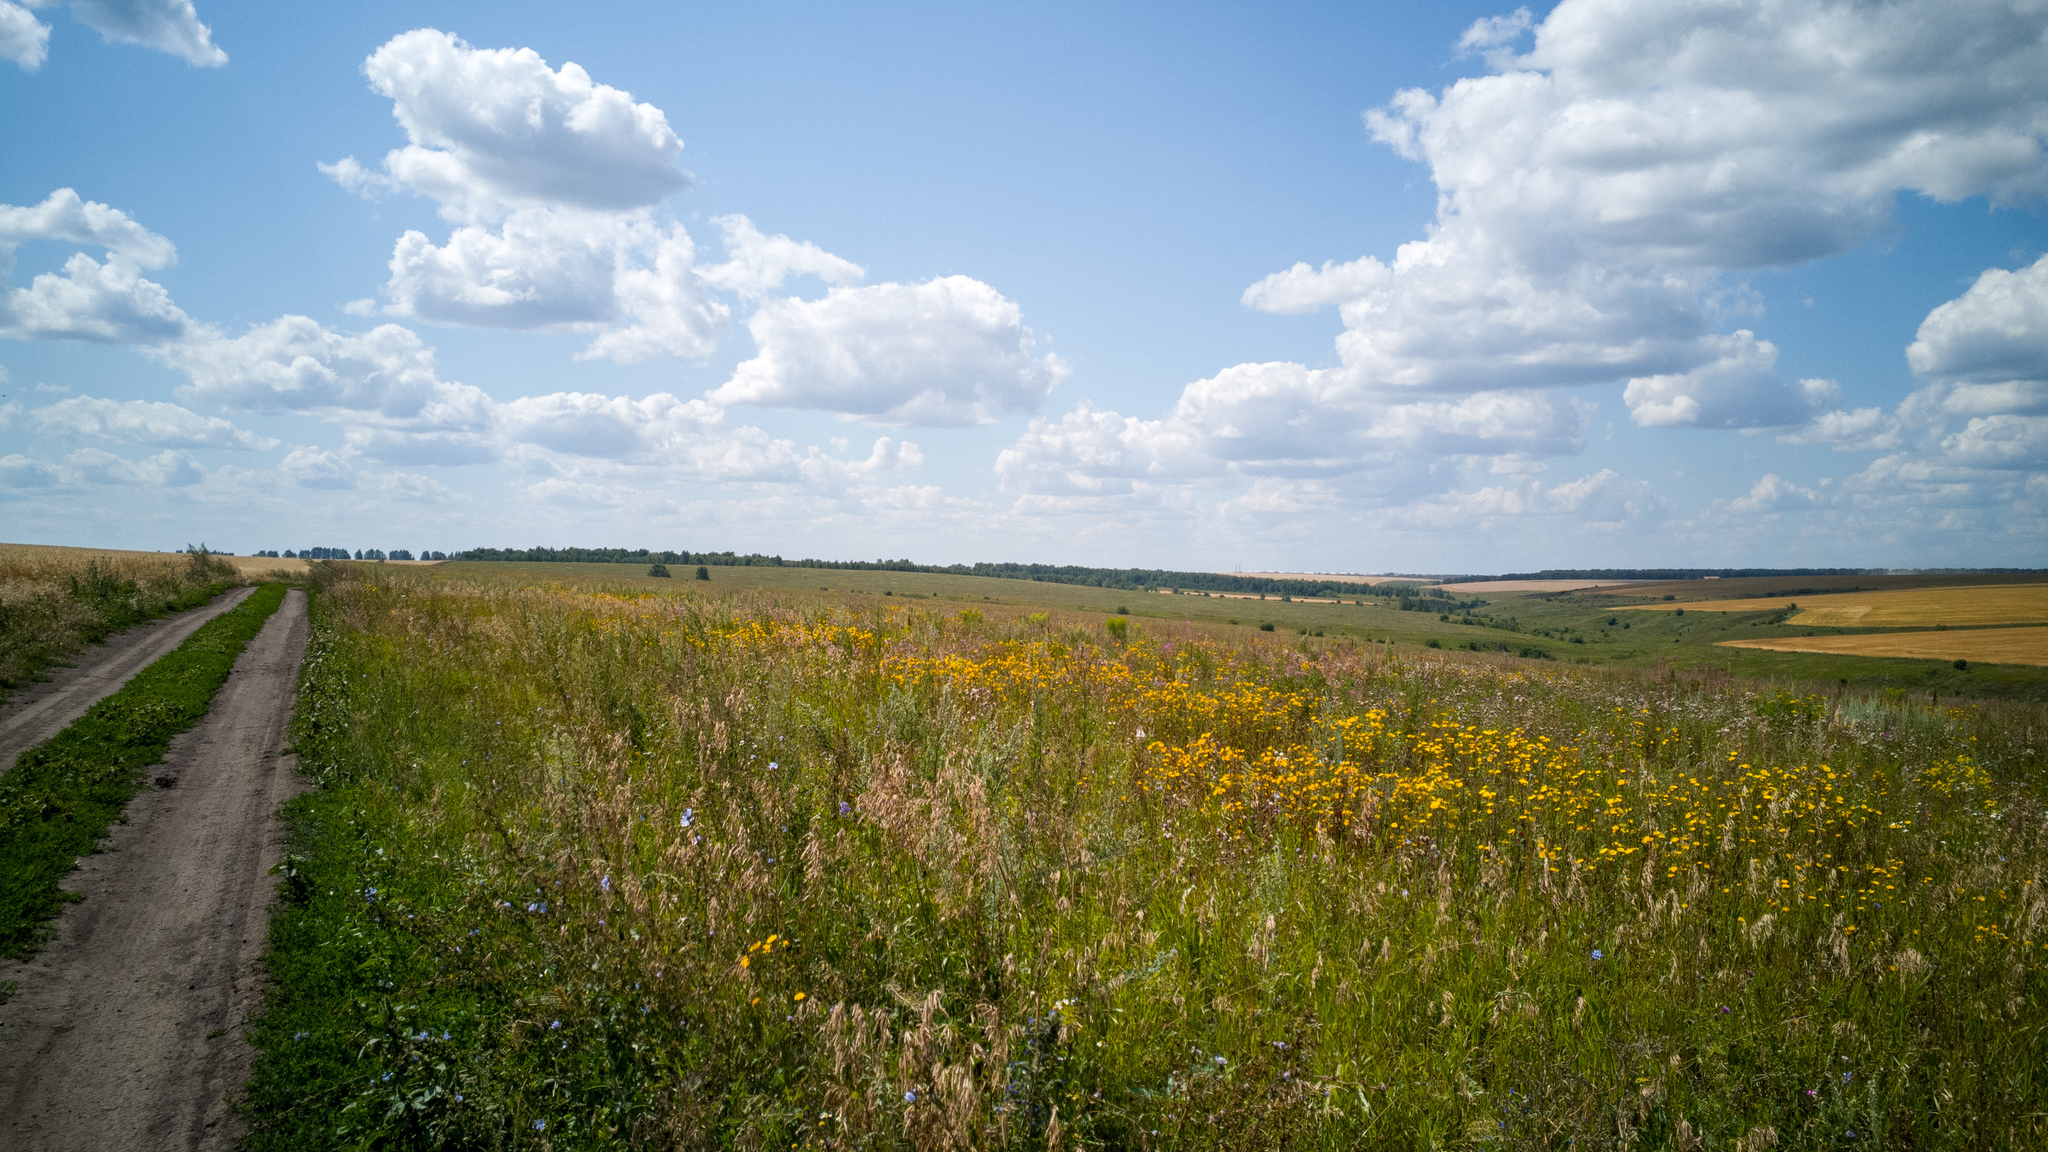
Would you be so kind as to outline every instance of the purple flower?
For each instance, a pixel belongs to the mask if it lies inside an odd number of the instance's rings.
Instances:
[[[839,816],[844,817],[850,815],[852,811],[850,804],[843,800],[839,802]]]
[[[608,875],[601,877],[600,886],[603,891],[608,892],[611,890],[611,882]]]

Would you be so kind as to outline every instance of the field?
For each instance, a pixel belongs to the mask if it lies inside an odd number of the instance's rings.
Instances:
[[[163,569],[175,569],[184,559],[186,553],[99,549],[46,545],[0,544],[0,572],[17,566],[53,568],[62,570],[81,569],[94,558],[118,567],[130,575]],[[259,580],[276,572],[290,577],[303,577],[309,569],[304,560],[210,554],[212,558],[234,569],[235,573],[247,580]]]
[[[2048,666],[2048,627],[2023,628],[1985,628],[1953,631],[1895,632],[1855,635],[1725,641],[1728,646],[1790,651],[1835,653],[1847,655],[1945,660],[1961,659],[1974,663]]]
[[[1782,610],[1796,603],[1798,611],[1784,622],[1802,627],[1924,627],[2048,623],[2048,583],[1963,586],[1828,594],[1795,598],[1749,599],[1630,606],[1630,611],[1669,611],[1679,608],[1694,611],[1747,613]]]
[[[113,632],[206,601],[241,580],[237,570],[218,557],[202,554],[125,552],[0,543],[0,695],[35,679],[47,669]]]
[[[1629,1148],[2040,1147],[2048,1133],[2042,961],[2048,945],[2041,708],[2017,703],[1931,708],[1902,696],[1761,691],[1718,676],[1588,668],[1022,603],[928,579],[767,569],[777,582],[523,579],[510,565],[332,566],[322,575],[295,739],[321,790],[297,803],[250,1108],[257,1147],[1229,1148],[1486,1147]],[[1296,615],[1422,616],[1372,607],[1281,604]],[[1215,600],[1155,597],[1192,615]],[[817,589],[861,581],[894,596]]]

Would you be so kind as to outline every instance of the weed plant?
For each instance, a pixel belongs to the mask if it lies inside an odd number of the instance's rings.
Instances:
[[[270,998],[248,1103],[255,1147],[1216,1148],[2032,1148],[2045,1143],[2042,714],[2017,704],[1934,709],[1895,699],[1825,698],[1367,646],[1229,642],[1131,621],[1121,638],[1033,615],[1011,622],[894,603],[869,610],[784,597],[520,589],[410,573],[336,571],[317,598],[295,737],[320,789],[294,804],[286,905],[273,921]]]
[[[92,556],[77,559],[69,554],[30,549],[0,550],[0,693],[32,681],[44,669],[121,629],[204,603],[240,581],[233,566],[202,551],[159,558]]]
[[[13,768],[0,775],[0,955],[25,959],[47,938],[47,924],[75,894],[59,891],[58,884],[79,857],[93,851],[128,801],[147,784],[147,768],[159,762],[173,737],[201,719],[247,641],[257,633],[284,598],[283,584],[262,585],[246,601],[202,626],[173,651],[157,660],[50,740],[20,754]]]

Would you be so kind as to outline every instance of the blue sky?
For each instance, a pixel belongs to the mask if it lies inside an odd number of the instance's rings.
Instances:
[[[8,540],[144,548],[457,547],[546,543],[1207,568],[1471,572],[1624,565],[2027,565],[2048,561],[2048,18],[2027,3],[1469,5],[932,7],[366,4],[320,9],[179,0],[0,1],[0,246],[13,256],[0,306],[0,513]]]

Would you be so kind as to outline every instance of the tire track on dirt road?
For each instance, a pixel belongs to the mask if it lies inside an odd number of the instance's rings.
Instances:
[[[116,691],[142,669],[179,646],[201,626],[243,602],[254,590],[251,585],[226,592],[206,605],[122,631],[83,651],[72,666],[53,671],[48,681],[24,687],[11,695],[0,709],[0,773],[10,769],[20,753],[56,735],[98,701]]]
[[[132,800],[106,851],[84,859],[66,887],[87,897],[61,914],[55,938],[33,961],[0,967],[0,980],[18,980],[21,990],[0,1009],[0,1146],[21,1150],[229,1149],[241,1136],[231,1099],[247,1078],[253,1057],[242,1032],[260,994],[256,973],[275,885],[268,871],[281,856],[277,807],[301,790],[294,758],[282,753],[308,631],[305,593],[295,588],[240,657],[202,722],[176,738],[155,776],[175,783],[146,791]]]

